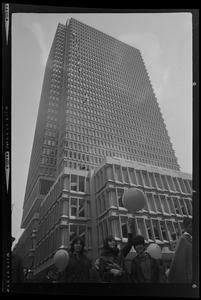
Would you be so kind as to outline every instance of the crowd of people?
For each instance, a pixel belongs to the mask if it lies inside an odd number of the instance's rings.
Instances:
[[[164,263],[162,259],[154,259],[146,250],[146,245],[144,237],[140,235],[133,237],[131,219],[128,218],[127,225],[127,229],[128,237],[126,245],[120,249],[113,235],[108,235],[103,242],[103,249],[100,257],[96,257],[93,262],[87,257],[84,239],[80,236],[76,236],[70,246],[68,266],[62,271],[57,271],[55,274],[55,269],[48,269],[44,277],[40,282],[47,283],[72,283],[76,282],[107,283],[182,283],[192,283],[192,220],[189,218],[185,218],[183,222],[185,231],[178,240],[173,258],[170,264]],[[128,269],[125,259],[133,246],[137,254],[132,258],[130,269]],[[13,276],[16,276],[16,271],[13,270]],[[15,262],[12,267],[15,268]]]

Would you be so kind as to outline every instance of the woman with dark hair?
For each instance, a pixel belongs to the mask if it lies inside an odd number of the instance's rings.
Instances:
[[[69,262],[66,268],[63,273],[61,282],[66,282],[70,283],[75,282],[90,282],[90,261],[84,253],[85,247],[85,242],[83,238],[79,236],[76,236],[72,242],[69,248],[70,250],[69,258]]]
[[[127,224],[128,240],[126,245],[121,249],[117,248],[117,243],[112,235],[108,235],[105,239],[103,243],[103,251],[100,257],[99,267],[99,271],[101,280],[101,282],[112,283],[125,282],[129,282],[130,280],[128,271],[125,262],[125,258],[130,251],[132,247],[132,234],[131,221],[132,220],[128,219]]]

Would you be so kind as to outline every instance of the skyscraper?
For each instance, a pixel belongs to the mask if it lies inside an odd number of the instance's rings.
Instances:
[[[51,185],[64,166],[72,168],[93,168],[100,164],[104,156],[117,157],[141,162],[174,170],[179,170],[179,166],[159,107],[140,51],[122,42],[76,20],[72,19],[64,25],[59,24],[54,39],[47,63],[44,79],[31,159],[24,203],[24,211],[22,225],[26,224],[27,212],[27,207],[32,206],[34,200],[37,208],[40,201],[35,200],[35,194],[45,195]]]
[[[146,172],[150,172],[151,168],[166,169],[166,173],[155,171],[168,176],[175,171],[178,175],[180,169],[159,107],[142,57],[139,50],[120,41],[74,19],[69,19],[65,25],[59,24],[55,35],[46,66],[29,170],[23,209],[22,227],[39,235],[30,247],[37,250],[43,242],[44,236],[43,231],[45,214],[53,204],[51,226],[56,226],[58,219],[60,225],[51,232],[51,255],[61,243],[66,245],[72,238],[65,239],[65,235],[72,233],[72,228],[79,224],[68,223],[68,213],[73,217],[86,218],[76,232],[83,233],[86,225],[88,232],[87,239],[92,236],[91,231],[95,230],[95,215],[97,211],[104,212],[104,208],[96,209],[95,202],[97,191],[90,188],[94,170],[99,166],[120,164],[121,159],[127,161],[128,166],[121,167],[121,174],[127,168],[135,169],[134,163],[140,168],[140,163],[147,166]],[[185,194],[191,194],[190,178],[184,176],[182,180],[186,180]],[[40,262],[43,258],[41,252],[37,259],[38,271],[42,271]],[[60,240],[56,234],[61,227],[65,229]],[[54,202],[56,198],[61,203],[65,203],[65,197],[69,199],[66,203],[66,207]],[[65,190],[71,190],[67,196],[59,196]],[[110,172],[115,174],[115,166]],[[191,204],[189,204],[189,214],[191,214]],[[105,157],[114,158],[108,161]],[[74,198],[70,193],[74,191]],[[154,188],[153,182],[155,178],[150,186]],[[81,198],[79,193],[83,193]]]

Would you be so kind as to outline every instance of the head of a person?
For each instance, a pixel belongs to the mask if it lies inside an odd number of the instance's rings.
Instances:
[[[105,250],[109,250],[112,249],[117,248],[117,244],[115,239],[114,236],[110,235],[108,235],[105,239],[103,243],[103,246]]]
[[[185,219],[184,217],[183,224],[185,231],[191,235],[192,235],[192,219],[188,217],[186,217]]]
[[[172,232],[171,234],[172,240],[176,240],[176,236],[177,236],[175,232]]]
[[[144,237],[142,235],[138,235],[134,237],[133,240],[133,245],[136,251],[136,252],[141,253],[143,253],[145,251],[146,247]]]
[[[70,251],[73,253],[78,253],[83,254],[85,245],[85,243],[84,239],[80,236],[76,236],[71,243],[70,247]]]
[[[108,252],[109,253],[116,256],[117,254],[118,256],[119,250],[119,249],[116,241],[114,237],[115,236],[109,235],[104,239],[103,244],[103,250]]]

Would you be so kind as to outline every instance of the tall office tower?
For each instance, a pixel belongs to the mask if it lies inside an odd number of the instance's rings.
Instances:
[[[29,171],[23,210],[22,227],[26,227],[34,212],[38,210],[41,200],[64,167],[85,169],[94,168],[103,161],[104,156],[121,158],[175,170],[179,170],[179,166],[161,113],[145,66],[139,50],[74,19],[70,19],[65,25],[59,24],[56,32],[47,63],[44,79]]]
[[[72,19],[66,27],[65,53],[63,64],[63,91],[61,100],[60,127],[58,170],[62,170],[65,165],[74,168],[84,167],[92,168],[100,164],[104,156],[123,158],[179,171],[179,166],[154,93],[140,51],[120,41],[82,23]]]

